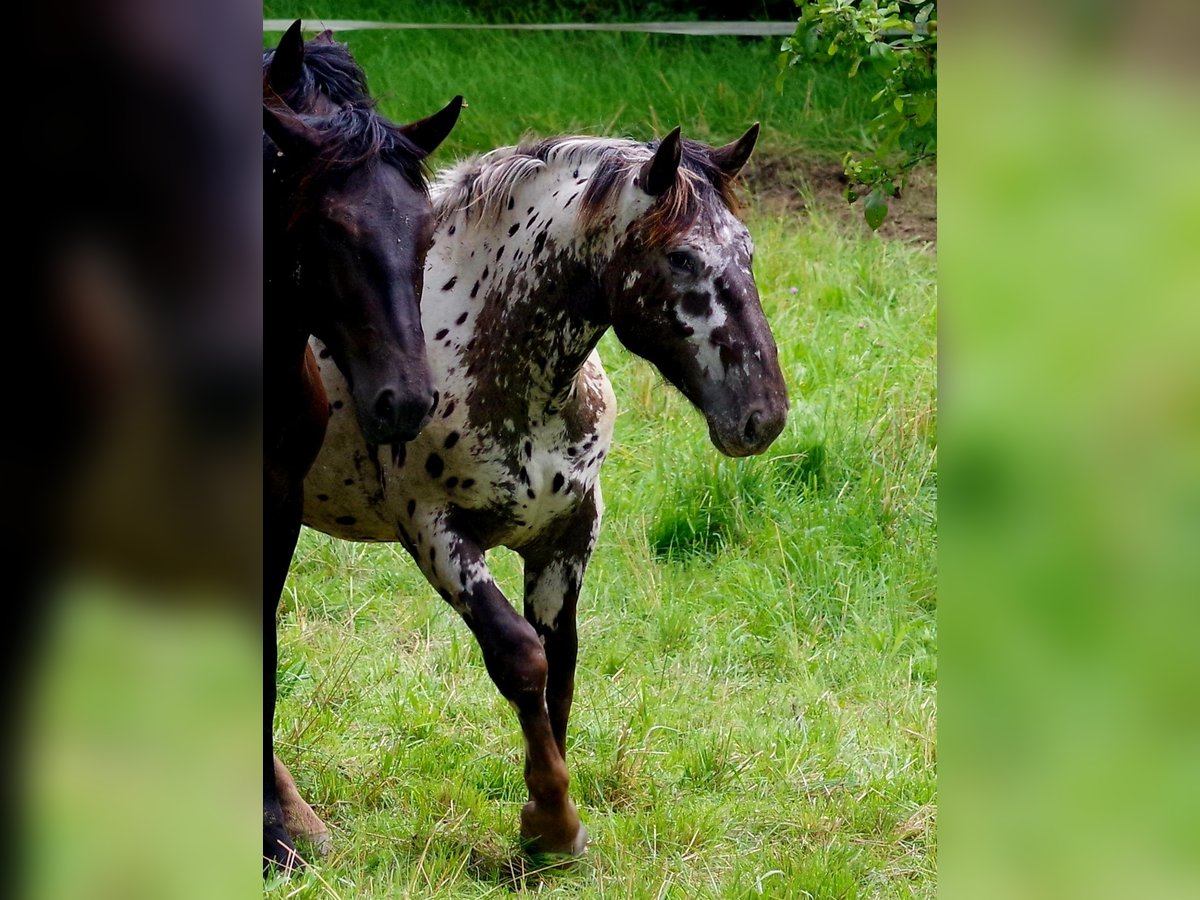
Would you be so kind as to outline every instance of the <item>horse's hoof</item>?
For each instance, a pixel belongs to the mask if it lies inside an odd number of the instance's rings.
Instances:
[[[565,826],[542,814],[535,801],[530,801],[523,807],[521,815],[521,836],[527,852],[534,854],[559,856],[574,859],[585,854],[589,837],[587,829],[579,819],[572,804],[568,801],[568,822]]]
[[[303,842],[311,847],[315,852],[317,856],[324,858],[330,853],[332,846],[331,836],[327,830],[323,831],[310,833],[299,833],[295,834],[295,839],[297,843]]]
[[[304,869],[307,865],[296,849],[285,829],[278,825],[264,827],[263,871],[265,876],[272,868],[284,872],[290,872]]]

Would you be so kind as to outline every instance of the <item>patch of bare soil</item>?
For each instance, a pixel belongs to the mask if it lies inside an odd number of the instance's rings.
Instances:
[[[804,218],[817,213],[827,220],[832,219],[851,232],[867,235],[871,232],[863,217],[863,200],[850,205],[843,196],[847,185],[839,162],[816,161],[796,155],[773,156],[756,154],[744,169],[740,180],[744,191],[761,210],[772,215],[796,215]],[[885,239],[900,240],[929,248],[931,252],[936,252],[936,168],[924,167],[914,170],[900,198],[888,198],[889,212],[877,234]]]

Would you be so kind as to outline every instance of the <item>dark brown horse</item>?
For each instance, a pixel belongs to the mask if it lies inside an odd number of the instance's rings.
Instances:
[[[332,92],[314,89],[319,76],[307,64],[297,21],[278,48],[264,57],[264,317],[265,443],[264,466],[264,865],[294,866],[298,861],[277,788],[272,735],[277,657],[275,615],[299,532],[304,499],[303,480],[323,440],[330,409],[308,341],[311,335],[322,339],[326,354],[350,384],[361,438],[370,446],[412,440],[429,419],[434,400],[420,317],[424,262],[435,225],[421,162],[440,144],[457,120],[461,97],[430,118],[401,128],[377,114],[365,93],[365,80],[345,49],[322,37],[320,47],[341,53],[356,90],[334,102]],[[292,788],[283,795],[290,807],[306,809]]]

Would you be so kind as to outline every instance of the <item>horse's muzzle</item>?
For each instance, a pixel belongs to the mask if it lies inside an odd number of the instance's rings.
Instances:
[[[371,443],[379,445],[408,442],[415,438],[429,421],[433,399],[432,391],[414,392],[402,392],[395,388],[389,387],[380,390],[366,408],[370,412],[366,415],[360,415],[360,425],[367,440]]]
[[[764,401],[755,403],[744,409],[739,417],[718,420],[714,418],[709,419],[710,439],[720,452],[731,457],[745,457],[759,454],[766,450],[782,431],[786,423],[787,402]]]

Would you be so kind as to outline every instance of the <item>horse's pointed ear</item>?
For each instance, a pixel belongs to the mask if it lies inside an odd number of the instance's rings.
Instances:
[[[662,139],[652,158],[642,165],[638,178],[638,183],[644,191],[652,196],[659,196],[664,193],[674,184],[681,159],[681,128],[678,126]]]
[[[304,54],[301,20],[297,18],[283,35],[272,58],[269,69],[269,79],[271,87],[278,93],[284,92],[298,81],[302,74]]]
[[[312,43],[325,44],[331,44],[335,43],[332,29],[325,29],[312,39]]]
[[[404,126],[399,130],[426,156],[432,153],[446,138],[456,123],[463,105],[463,97],[458,95],[440,111],[426,118]]]
[[[263,123],[264,131],[284,154],[303,159],[314,157],[320,151],[321,143],[318,133],[289,111],[278,107],[274,108],[263,103]]]
[[[735,177],[742,169],[752,153],[760,132],[760,125],[756,121],[741,138],[729,144],[711,151],[711,157],[716,166],[729,178]]]

